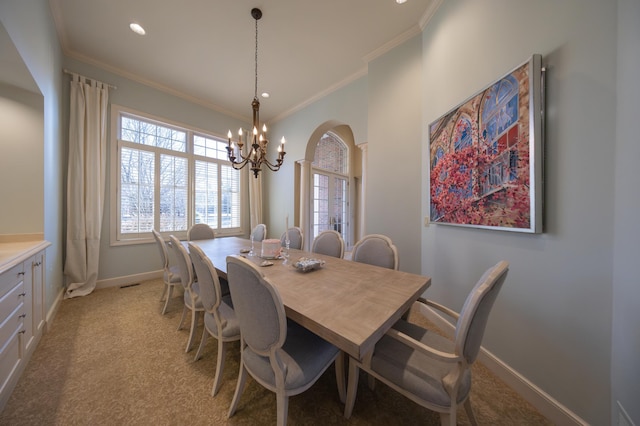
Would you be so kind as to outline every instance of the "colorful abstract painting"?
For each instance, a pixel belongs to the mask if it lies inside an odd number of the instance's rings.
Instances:
[[[542,232],[542,149],[543,82],[540,55],[533,55],[530,60],[515,69],[429,125],[430,175],[430,221],[436,223],[535,233]]]

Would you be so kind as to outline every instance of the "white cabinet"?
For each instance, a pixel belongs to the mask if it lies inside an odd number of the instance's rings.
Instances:
[[[0,278],[0,412],[3,409],[24,368],[35,348],[42,334],[44,327],[44,274],[45,254],[43,249],[39,251],[26,251],[26,258],[19,256],[13,259],[9,267],[1,269]]]

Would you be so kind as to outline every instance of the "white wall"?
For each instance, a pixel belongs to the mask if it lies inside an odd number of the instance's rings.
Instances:
[[[43,143],[44,135],[43,98],[39,93],[35,93],[13,86],[3,84],[0,75],[0,148],[1,156],[0,165],[0,200],[3,200],[3,207],[0,211],[0,234],[31,234],[44,232],[43,161]]]
[[[52,306],[63,285],[62,278],[62,251],[63,245],[62,224],[64,200],[62,191],[64,171],[62,153],[66,144],[62,138],[63,123],[60,115],[61,101],[61,49],[57,38],[49,5],[47,0],[31,0],[29,1],[0,1],[0,21],[13,42],[44,99],[44,130],[41,150],[44,164],[41,186],[41,193],[36,196],[43,196],[43,207],[44,237],[53,244],[47,249],[46,288],[47,309]]]
[[[638,99],[640,99],[640,84],[637,79],[640,74],[640,50],[638,46],[640,35],[640,0],[618,0],[617,105],[617,129],[615,153],[615,204],[614,221],[615,227],[613,293],[613,323],[611,373],[612,377],[613,424],[617,424],[617,400],[621,403],[635,424],[640,426],[640,362],[640,290],[637,266],[640,255],[640,228],[637,217],[640,210],[640,175],[637,168],[640,161],[640,137],[638,131]]]
[[[434,277],[429,295],[447,305],[460,308],[468,291],[484,269],[505,258],[511,265],[509,276],[492,312],[483,343],[488,350],[587,422],[602,425],[610,422],[610,383],[614,208],[616,77],[616,4],[604,0],[522,1],[500,0],[483,1],[449,0],[442,5],[424,32],[424,124],[429,123],[536,53],[543,54],[543,65],[547,67],[546,189],[545,234],[533,235],[432,225],[423,230],[423,272]],[[428,189],[426,160],[428,153],[425,141],[424,192]],[[422,203],[423,211],[428,212],[427,198]]]

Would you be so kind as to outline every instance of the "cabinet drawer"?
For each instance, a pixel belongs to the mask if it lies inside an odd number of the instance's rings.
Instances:
[[[10,340],[14,334],[19,333],[24,330],[24,304],[21,304],[14,309],[10,314],[0,325],[0,352],[4,353],[4,348]]]
[[[8,291],[7,293],[0,297],[0,324],[2,324],[6,319],[16,308],[19,304],[24,304],[25,300],[24,282],[20,281],[19,283],[15,284],[13,288]],[[0,340],[0,348],[1,344],[2,340]]]
[[[23,262],[17,265],[1,274],[0,275],[0,297],[1,297],[14,287],[18,282],[23,281],[24,273],[24,267]]]
[[[19,333],[16,331],[5,344],[0,351],[0,394],[4,393],[8,383],[14,374],[20,363],[21,357]]]

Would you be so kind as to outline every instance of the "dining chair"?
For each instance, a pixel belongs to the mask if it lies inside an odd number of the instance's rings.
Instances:
[[[311,252],[322,254],[339,258],[344,258],[344,249],[345,243],[340,233],[334,230],[326,230],[323,231],[315,237],[311,248]]]
[[[169,303],[173,295],[173,291],[174,287],[182,285],[178,265],[170,265],[170,260],[168,250],[165,242],[158,230],[152,229],[152,233],[157,246],[159,250],[163,267],[163,277],[164,287],[160,300],[166,300],[160,314],[165,314]]]
[[[188,231],[187,236],[188,241],[198,240],[211,239],[215,238],[214,230],[206,223],[197,223],[192,226]]]
[[[254,228],[251,233],[254,242],[262,242],[266,237],[267,233],[267,229],[265,224],[259,224],[254,227]]]
[[[240,370],[236,388],[229,412],[229,418],[235,414],[248,374],[266,389],[276,393],[277,409],[277,425],[286,425],[287,419],[289,397],[301,393],[310,388],[334,361],[340,399],[344,400],[344,362],[339,349],[295,322],[287,319],[281,297],[277,290],[273,285],[251,261],[236,255],[227,256],[227,271],[234,308],[240,325],[241,341],[241,351]]]
[[[204,312],[204,307],[200,295],[199,282],[194,279],[194,270],[192,262],[186,249],[178,239],[174,235],[170,235],[170,245],[176,258],[179,267],[181,280],[184,290],[184,306],[182,316],[177,330],[181,330],[185,321],[188,311],[191,311],[191,323],[189,337],[185,352],[189,352],[191,350],[195,335],[198,319],[198,312]]]
[[[286,232],[282,234],[280,239],[282,248],[286,246],[286,238],[288,234],[290,245],[289,243],[289,248],[293,249],[297,249],[301,250],[303,246],[304,236],[301,228],[297,227],[290,227]]]
[[[204,309],[204,329],[199,347],[195,356],[195,360],[199,360],[210,334],[218,341],[216,369],[212,391],[212,396],[215,396],[220,388],[225,361],[225,357],[229,342],[240,340],[240,331],[230,294],[223,295],[217,272],[212,262],[199,247],[189,243],[189,254],[195,268],[199,283],[200,295]]]
[[[347,396],[344,415],[347,419],[351,416],[354,406],[360,369],[421,406],[440,413],[441,425],[456,425],[457,406],[463,405],[471,423],[477,424],[471,405],[469,397],[471,386],[471,366],[476,360],[491,309],[507,276],[509,264],[505,261],[501,261],[485,272],[470,292],[459,314],[449,308],[428,300],[422,299],[413,304],[423,308],[434,308],[455,319],[456,325],[453,341],[432,331],[401,319],[379,340],[373,350],[361,360],[350,359]],[[373,380],[369,386],[373,388]]]
[[[354,245],[352,251],[352,260],[358,262],[379,266],[391,269],[398,270],[399,266],[399,261],[397,248],[389,237],[379,234],[371,234],[365,236]]]

